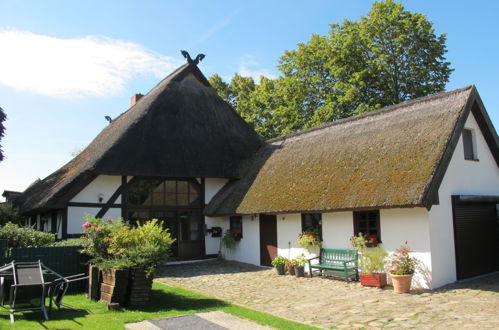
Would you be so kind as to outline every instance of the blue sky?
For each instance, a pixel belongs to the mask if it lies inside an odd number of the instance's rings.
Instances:
[[[330,23],[340,22],[344,19],[357,19],[369,11],[372,1],[289,1],[116,1],[19,1],[1,0],[0,8],[0,105],[8,115],[6,135],[1,141],[6,159],[0,163],[0,190],[23,190],[36,179],[45,177],[71,159],[71,152],[87,145],[106,126],[105,115],[114,117],[128,109],[131,95],[135,93],[146,93],[167,74],[184,61],[179,51],[186,48],[193,56],[201,52],[207,55],[200,67],[207,76],[217,73],[229,79],[234,73],[256,77],[262,74],[271,77],[278,76],[277,63],[284,51],[296,48],[297,43],[309,41],[311,34],[326,34]],[[472,2],[443,0],[410,0],[401,1],[408,10],[426,14],[438,34],[447,33],[447,58],[455,69],[447,86],[447,91],[475,83],[496,128],[499,121],[499,1],[476,0]]]

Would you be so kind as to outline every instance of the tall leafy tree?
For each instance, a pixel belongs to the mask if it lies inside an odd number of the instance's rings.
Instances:
[[[0,142],[4,135],[5,129],[5,125],[4,127],[3,123],[6,119],[6,115],[2,108],[0,106]],[[4,158],[4,157],[1,145],[0,143],[0,160],[1,162]]]
[[[282,76],[271,82],[262,79],[266,86],[252,85],[246,91],[239,87],[241,81],[248,78],[235,76],[230,84],[225,84],[232,92],[230,100],[235,109],[265,137],[277,136],[350,116],[419,97],[443,91],[452,71],[450,64],[445,58],[446,48],[446,34],[436,35],[432,24],[423,14],[407,12],[402,5],[391,0],[375,2],[367,16],[362,16],[359,21],[346,20],[339,24],[331,24],[328,36],[313,35],[307,43],[300,43],[295,50],[286,51],[279,61],[279,66]],[[261,102],[262,97],[268,101]]]

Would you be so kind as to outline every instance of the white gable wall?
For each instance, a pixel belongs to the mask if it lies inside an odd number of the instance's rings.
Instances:
[[[72,202],[99,203],[99,194],[103,194],[103,204],[107,201],[118,188],[121,184],[121,176],[116,176],[100,175],[84,188],[74,197],[69,201]],[[117,204],[121,203],[121,196],[119,196],[115,203]]]
[[[102,194],[103,199],[101,203],[103,207],[105,204],[119,187],[121,184],[121,176],[99,175],[70,200],[70,203],[99,203],[99,195]],[[82,226],[85,222],[85,217],[88,216],[94,217],[99,211],[101,207],[79,206],[68,206],[67,215],[68,222],[67,229],[67,234],[79,234],[83,233]],[[121,217],[121,208],[110,208],[103,217],[115,219]],[[118,197],[114,204],[121,204],[121,196]],[[130,180],[131,176],[127,179]]]
[[[434,205],[429,212],[433,278],[433,289],[456,280],[456,269],[454,243],[453,222],[451,195],[499,195],[499,170],[476,121],[471,112],[465,124],[465,128],[473,129],[475,140],[477,161],[465,160],[462,135],[459,140],[439,190],[439,205]]]

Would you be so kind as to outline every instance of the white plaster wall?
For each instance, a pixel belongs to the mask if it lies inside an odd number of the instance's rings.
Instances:
[[[337,212],[335,213],[322,213],[322,220],[323,245],[325,248],[340,249],[351,249],[350,238],[354,235],[353,222],[353,212]]]
[[[216,178],[206,178],[205,181],[205,203],[209,203],[215,194],[229,181],[228,179]]]
[[[68,221],[67,234],[78,234],[83,233],[82,226],[85,222],[86,216],[95,216],[100,210],[100,208],[80,207],[68,207]],[[103,219],[111,218],[112,219],[117,219],[121,217],[121,208],[110,208],[103,217]]]
[[[259,229],[259,217],[257,216],[252,219],[252,216],[248,215],[249,216],[243,216],[243,238],[237,243],[235,248],[230,252],[225,254],[225,257],[230,260],[236,260],[242,262],[258,265],[260,265],[260,252]],[[226,220],[227,226],[223,230],[228,229],[230,221]]]
[[[229,229],[229,222],[228,217],[205,217],[206,228],[209,229],[213,227],[222,227],[222,236],[225,230]],[[206,233],[205,238],[205,244],[206,254],[218,254],[220,247],[220,237],[212,237],[210,233]],[[244,231],[244,225],[243,228]]]
[[[499,195],[499,170],[474,117],[471,113],[464,126],[473,130],[475,139],[477,161],[465,160],[462,136],[460,138],[443,179],[439,192],[439,205],[433,205],[429,213],[433,276],[433,288],[456,281],[456,269],[454,243],[453,223],[451,195]]]
[[[294,258],[302,254],[309,255],[307,251],[301,248],[297,244],[297,240],[298,236],[302,231],[301,218],[301,214],[286,214],[282,215],[277,215],[277,241],[278,255],[288,258]]]
[[[414,287],[425,288],[432,288],[431,273],[432,268],[430,242],[430,231],[428,211],[424,208],[405,208],[403,209],[384,209],[380,210],[380,223],[382,246],[387,252],[391,253],[407,242],[407,246],[413,251],[412,256],[416,257],[421,263],[420,269],[415,273],[412,283]]]
[[[78,193],[70,202],[78,202],[95,203],[99,203],[98,197],[101,192],[104,196],[102,203],[106,203],[107,201],[118,188],[121,184],[121,176],[116,176],[100,175]],[[115,203],[121,203],[121,196],[119,196]]]

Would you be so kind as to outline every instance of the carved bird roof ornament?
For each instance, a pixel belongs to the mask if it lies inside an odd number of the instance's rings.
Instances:
[[[188,63],[191,64],[196,65],[201,61],[204,59],[205,55],[203,54],[198,54],[194,60],[193,60],[188,52],[184,50],[181,50],[181,54],[182,54],[184,58],[186,58]]]

